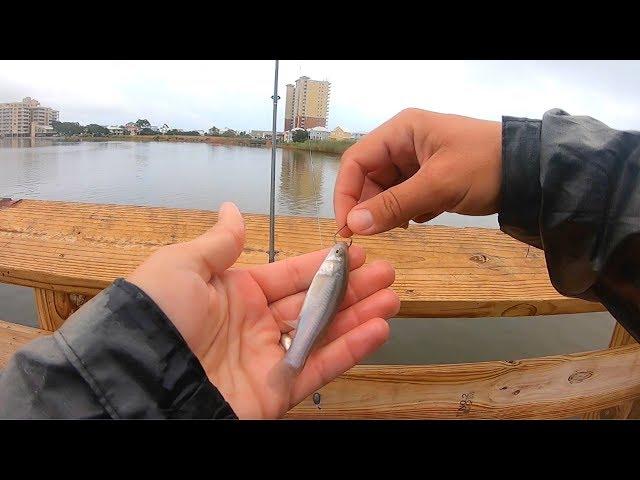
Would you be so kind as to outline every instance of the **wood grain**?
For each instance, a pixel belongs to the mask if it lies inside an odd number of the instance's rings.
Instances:
[[[474,419],[548,419],[573,417],[589,411],[611,407],[640,396],[640,346],[634,345],[593,352],[545,357],[512,362],[487,362],[468,364],[417,366],[358,366],[320,390],[320,409],[310,397],[288,413],[287,418],[335,418]]]
[[[604,311],[600,304],[564,297],[556,292],[549,281],[543,252],[516,241],[497,230],[476,228],[455,228],[411,225],[407,230],[399,229],[371,237],[356,237],[354,242],[366,248],[369,262],[379,258],[390,261],[396,267],[396,281],[393,287],[402,299],[400,317],[469,317],[534,315]],[[94,295],[116,278],[130,272],[152,252],[163,245],[192,239],[214,225],[217,217],[213,211],[24,200],[14,205],[0,210],[0,283],[10,283],[62,292]],[[276,223],[276,246],[279,258],[286,258],[320,248],[316,219],[280,216]],[[268,262],[268,216],[244,214],[247,231],[246,246],[235,267],[243,268]],[[323,219],[321,223],[322,236],[326,247],[336,229],[333,220]]]
[[[600,351],[507,362],[486,362],[466,364],[418,366],[357,366],[320,390],[320,408],[314,404],[311,396],[287,414],[286,418],[325,418],[408,418],[464,419],[487,418],[521,419],[530,418],[565,418],[628,401],[640,395],[640,345],[632,345]],[[27,342],[51,332],[0,321],[0,368],[4,367],[13,353]]]
[[[605,409],[588,413],[583,416],[584,419],[594,420],[595,419],[617,419],[640,418],[636,415],[640,414],[640,403],[637,399],[633,401],[625,402]],[[633,338],[622,325],[616,322],[609,345],[610,348],[626,345],[632,345],[636,343]]]
[[[41,329],[49,331],[54,331],[60,327],[69,316],[77,310],[80,306],[86,302],[87,297],[83,295],[35,288],[34,292],[39,324]]]

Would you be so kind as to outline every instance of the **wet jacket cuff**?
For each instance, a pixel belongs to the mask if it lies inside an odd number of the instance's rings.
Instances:
[[[501,187],[502,199],[498,218],[501,230],[515,238],[538,248],[542,248],[540,237],[539,222],[541,203],[540,168],[540,147],[541,121],[523,118],[508,117],[503,118],[502,139],[502,183]]]
[[[117,279],[114,283],[95,297],[78,311],[54,334],[56,341],[66,357],[89,386],[104,409],[113,418],[237,418],[230,406],[210,381],[200,363],[172,323],[150,297],[136,286],[122,279]]]

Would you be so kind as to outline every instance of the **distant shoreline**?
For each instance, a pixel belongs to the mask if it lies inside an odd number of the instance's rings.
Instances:
[[[270,142],[261,143],[252,138],[226,137],[201,136],[161,135],[123,135],[121,136],[115,136],[95,137],[81,136],[47,137],[70,142],[80,142],[84,141],[93,142],[118,141],[151,142],[173,142],[208,143],[218,145],[255,146],[265,148],[270,147]],[[327,140],[323,141],[309,141],[298,143],[278,143],[276,147],[285,149],[306,150],[335,155],[340,155],[356,142],[354,141],[340,141]]]
[[[84,141],[93,142],[118,141],[149,142],[180,142],[203,143],[208,143],[226,145],[236,145],[247,146],[256,141],[250,138],[233,137],[196,136],[184,135],[122,135],[97,137],[85,136],[74,136],[49,137],[63,141],[74,142]]]
[[[325,141],[307,141],[299,143],[293,143],[295,142],[279,144],[277,145],[283,148],[318,152],[340,156],[343,153],[351,146],[357,142],[351,140],[343,141],[323,140]]]

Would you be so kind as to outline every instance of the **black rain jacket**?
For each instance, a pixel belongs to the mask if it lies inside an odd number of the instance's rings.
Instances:
[[[617,131],[590,117],[572,116],[559,108],[544,113],[542,121],[509,117],[503,117],[503,168],[502,201],[499,222],[502,230],[517,239],[544,250],[551,283],[562,295],[601,302],[625,329],[640,343],[640,131]]]
[[[499,221],[502,230],[517,239],[544,250],[551,280],[555,288],[564,295],[602,302],[612,315],[640,342],[640,133],[614,130],[592,118],[573,116],[554,108],[539,120],[503,117],[502,161],[503,167],[502,200]],[[14,355],[0,377],[0,418],[237,418],[231,407],[208,379],[199,362],[168,318],[143,291],[121,278],[72,315],[53,336],[32,341]]]

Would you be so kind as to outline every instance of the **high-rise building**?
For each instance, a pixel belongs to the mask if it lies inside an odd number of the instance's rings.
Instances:
[[[315,127],[326,127],[329,107],[330,82],[313,80],[306,76],[302,76],[296,81],[295,85],[289,84],[286,91],[285,116],[285,121],[284,130],[288,131],[294,128],[300,128],[309,129]]]
[[[292,84],[286,84],[286,96],[285,111],[284,130],[288,131],[292,130],[293,126],[294,112],[294,98],[295,86]]]
[[[58,120],[59,112],[47,107],[40,106],[39,102],[26,96],[21,102],[0,103],[0,135],[11,136],[31,136],[50,129],[52,122]]]

